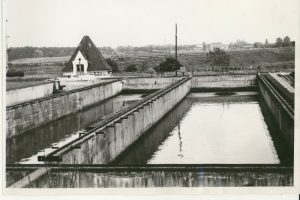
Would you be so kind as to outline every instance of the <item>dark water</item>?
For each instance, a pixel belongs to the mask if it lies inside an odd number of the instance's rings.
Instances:
[[[78,132],[91,125],[97,122],[103,118],[107,115],[117,111],[124,107],[137,101],[142,99],[142,94],[130,94],[126,95],[119,95],[103,102],[99,104],[74,114],[65,117],[47,124],[6,141],[6,163],[37,163],[37,156],[46,154],[46,153],[54,150],[53,146],[54,147],[59,147],[72,140],[79,136]]]
[[[286,162],[288,156],[284,150],[286,148],[276,136],[276,126],[272,124],[258,94],[254,92],[239,92],[231,95],[217,95],[214,93],[192,93],[147,133],[134,145],[116,160],[113,164],[222,164],[277,164]]]

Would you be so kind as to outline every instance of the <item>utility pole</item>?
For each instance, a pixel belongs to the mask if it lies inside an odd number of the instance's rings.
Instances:
[[[177,22],[175,25],[175,58],[177,61]]]
[[[177,62],[177,22],[175,25],[175,58]],[[176,75],[177,77],[177,68],[175,73]]]
[[[8,62],[8,50],[9,52],[8,47],[8,41],[9,35],[6,34],[5,42],[6,44],[6,74],[9,69]],[[7,26],[8,21],[6,18],[6,28]]]

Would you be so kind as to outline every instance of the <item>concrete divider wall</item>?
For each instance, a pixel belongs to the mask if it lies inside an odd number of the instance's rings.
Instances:
[[[160,94],[151,100],[143,104],[137,109],[124,117],[111,123],[111,125],[107,126],[99,133],[96,132],[92,137],[73,147],[72,147],[61,156],[62,160],[61,163],[68,164],[101,164],[108,163],[114,160],[119,156],[145,132],[168,112],[189,93],[191,84],[191,79],[189,79],[171,90]]]
[[[52,82],[48,82],[50,83],[46,83],[33,86],[27,87],[11,90],[6,91],[6,106],[9,106],[32,100],[48,96],[53,94],[53,89],[54,83]]]
[[[256,84],[256,75],[205,75],[201,76],[193,76],[192,79],[191,88],[195,91],[199,90],[200,91],[222,89],[230,90],[235,89],[243,89],[254,88]],[[173,83],[182,78],[182,77],[141,77],[137,78],[129,78],[124,81],[124,85],[123,89],[126,91],[153,90],[157,90],[165,87]]]
[[[161,89],[181,79],[183,77],[143,77],[139,77],[137,78],[129,78],[124,81],[124,84],[123,89],[126,90],[156,90]]]
[[[289,145],[291,151],[294,147],[294,119],[293,114],[291,115],[287,110],[285,106],[278,99],[274,97],[274,95],[270,89],[265,85],[261,78],[258,78],[258,86],[262,97],[272,115],[272,118],[278,123],[276,123],[279,128],[282,139],[283,137]]]
[[[277,73],[269,73],[265,75],[268,79],[276,88],[289,102],[293,107],[294,105],[294,88],[287,82],[281,79],[283,78],[279,77]]]
[[[194,76],[192,79],[192,84],[191,86],[193,90],[202,90],[221,89],[225,89],[229,90],[230,89],[243,88],[247,88],[254,87],[256,84],[256,75],[214,75],[210,76]]]
[[[119,171],[106,172],[84,171],[75,171],[76,169],[72,171],[62,171],[46,173],[42,176],[33,181],[24,187],[43,188],[48,188],[52,187],[59,188],[69,188],[73,187],[80,188],[124,188],[167,187],[217,187],[224,186],[222,187],[261,186],[293,186],[293,173],[289,170],[276,172],[271,170],[267,172],[256,170],[246,169],[236,172],[233,166],[232,170],[223,171],[219,170],[205,170],[200,168],[196,171],[184,170],[186,171],[164,170],[140,170],[127,172]]]
[[[101,101],[111,97],[121,92],[122,88],[122,81],[111,81],[113,82],[104,83],[63,93],[58,95],[54,95],[47,98],[39,99],[18,105],[12,106],[7,107],[6,112],[6,134],[7,138],[9,138],[22,133],[46,123],[59,118],[78,111]]]
[[[92,80],[80,80],[74,81],[76,80],[70,81],[64,80],[60,80],[60,85],[63,86],[63,90],[68,91],[76,89],[81,88],[88,86],[93,85],[100,83],[106,82],[109,80],[98,79],[94,79]]]

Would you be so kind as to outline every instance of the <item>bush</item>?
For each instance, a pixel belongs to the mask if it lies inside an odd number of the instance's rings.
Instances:
[[[164,72],[168,72],[175,71],[179,70],[182,65],[179,62],[179,61],[174,58],[170,57],[169,58],[165,58],[167,59],[159,64],[159,71]],[[157,72],[158,68],[155,69]]]
[[[229,66],[230,62],[230,56],[224,51],[220,49],[217,48],[213,50],[215,51],[211,51],[206,54],[206,63],[213,67],[216,66],[222,68],[227,68]]]
[[[7,71],[6,76],[9,77],[24,77],[24,72],[22,71]]]
[[[133,72],[137,71],[137,69],[136,65],[130,65],[126,67],[126,72]]]
[[[158,66],[156,66],[153,68],[156,72],[160,72],[160,67]]]
[[[111,66],[112,70],[112,72],[119,72],[118,64],[113,60],[109,58],[105,60],[107,61],[107,63]]]

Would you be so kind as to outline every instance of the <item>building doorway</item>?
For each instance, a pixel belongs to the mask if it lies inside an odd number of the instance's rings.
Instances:
[[[76,65],[77,67],[77,72],[83,72],[84,70],[84,65],[82,64],[78,64]]]

